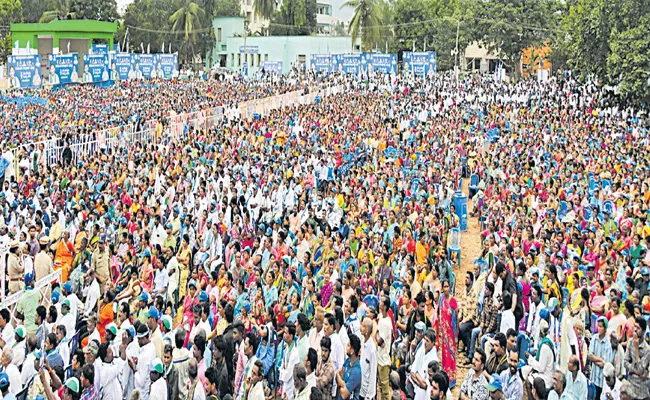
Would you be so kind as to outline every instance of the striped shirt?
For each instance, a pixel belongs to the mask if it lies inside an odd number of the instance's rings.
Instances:
[[[589,354],[593,355],[602,359],[604,363],[613,363],[613,354],[609,338],[607,335],[601,340],[598,335],[593,337],[589,346]],[[594,383],[598,387],[603,388],[603,369],[594,363],[592,363],[590,377],[590,381]]]

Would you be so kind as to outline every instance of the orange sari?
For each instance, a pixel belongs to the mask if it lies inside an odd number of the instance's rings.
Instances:
[[[69,273],[72,265],[74,253],[74,246],[69,240],[66,244],[62,238],[58,246],[55,257],[54,262],[54,270],[62,269],[62,282],[65,283],[68,279]]]

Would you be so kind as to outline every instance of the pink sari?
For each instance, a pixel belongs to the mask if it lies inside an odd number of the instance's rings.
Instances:
[[[448,301],[443,294],[439,297],[438,314],[438,320],[436,321],[438,337],[438,348],[442,367],[449,377],[450,381],[449,387],[452,388],[456,385],[457,341],[457,315],[456,311],[458,307],[456,299],[452,296]]]

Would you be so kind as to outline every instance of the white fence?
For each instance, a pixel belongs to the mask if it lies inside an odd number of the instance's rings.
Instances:
[[[33,290],[39,290],[41,293],[41,304],[47,306],[51,305],[51,300],[49,296],[46,296],[53,282],[61,283],[62,270],[59,269],[37,281]],[[25,288],[15,293],[4,298],[4,299],[0,304],[0,309],[8,308],[13,319],[15,319],[15,307],[21,296],[25,293]],[[2,297],[4,297],[6,281],[6,277],[3,273],[2,286]]]

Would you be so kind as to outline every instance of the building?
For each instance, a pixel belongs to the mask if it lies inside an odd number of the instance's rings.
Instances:
[[[255,14],[254,9],[254,0],[240,0],[241,10],[242,15],[248,22],[248,31],[251,33],[262,33],[263,29],[269,25],[269,20],[261,17]]]
[[[491,53],[485,48],[476,42],[474,42],[469,44],[465,50],[464,57],[464,63],[461,64],[466,72],[494,72],[496,68],[499,57],[496,55]]]
[[[348,36],[333,37],[329,36],[244,36],[244,17],[229,17],[227,18],[216,18],[212,21],[216,40],[209,66],[216,65],[240,72],[247,63],[249,75],[256,73],[264,61],[281,61],[283,74],[289,72],[292,63],[299,62],[308,66],[311,54],[332,54],[355,53],[360,52],[360,41],[352,47],[352,39]]]
[[[333,12],[332,0],[317,0],[317,24],[318,34],[323,35],[332,35],[333,16],[332,18]]]
[[[41,70],[43,75],[47,77],[49,65],[48,54],[75,52],[79,53],[79,70],[83,72],[83,55],[88,54],[93,43],[101,43],[108,44],[109,49],[113,48],[114,36],[117,31],[117,22],[109,22],[90,20],[55,20],[48,23],[27,23],[11,24],[11,36],[13,42],[18,42],[18,48],[11,49],[13,55],[37,54],[41,56]]]

